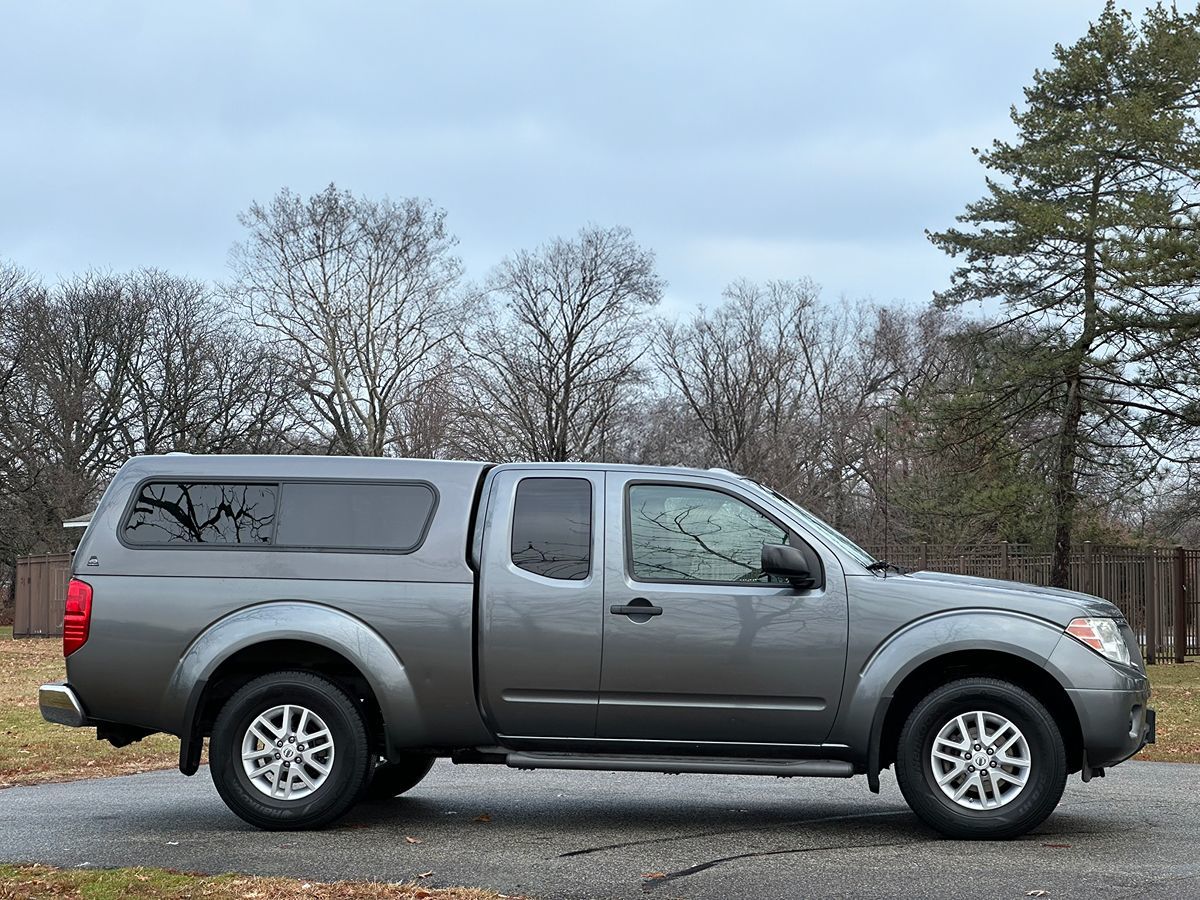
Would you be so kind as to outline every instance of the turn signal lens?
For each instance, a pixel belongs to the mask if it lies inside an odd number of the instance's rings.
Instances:
[[[64,611],[63,630],[63,648],[64,656],[68,656],[81,647],[88,640],[92,602],[92,587],[85,582],[73,578],[69,583]]]
[[[1065,628],[1065,632],[1107,658],[1126,665],[1130,665],[1130,654],[1119,627],[1113,618],[1076,618]]]

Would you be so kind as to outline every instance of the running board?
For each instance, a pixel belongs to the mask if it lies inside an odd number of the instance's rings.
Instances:
[[[613,771],[638,771],[674,774],[730,774],[763,775],[782,777],[824,777],[847,778],[854,776],[854,768],[850,762],[824,759],[794,760],[642,755],[605,755],[595,754],[512,752],[506,756],[506,763],[509,767],[521,769],[559,769]]]

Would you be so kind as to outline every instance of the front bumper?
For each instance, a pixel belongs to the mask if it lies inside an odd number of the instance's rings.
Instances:
[[[64,682],[43,684],[39,690],[39,708],[43,718],[51,723],[74,727],[83,727],[91,724],[75,692]]]
[[[1151,687],[1148,677],[1140,667],[1122,665],[1112,662],[1074,638],[1064,635],[1052,653],[1046,667],[1064,686],[1077,715],[1086,769],[1097,769],[1112,766],[1132,756],[1154,739],[1154,713],[1150,707]]]
[[[1155,740],[1155,711],[1147,705],[1149,689],[1134,691],[1068,691],[1079,715],[1084,747],[1089,765],[1095,767],[1112,766],[1130,757]]]

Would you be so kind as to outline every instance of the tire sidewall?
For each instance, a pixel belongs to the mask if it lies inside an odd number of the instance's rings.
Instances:
[[[906,799],[917,814],[935,829],[958,838],[999,838],[1016,836],[1037,826],[1052,812],[1062,795],[1066,774],[1065,752],[1060,732],[1044,706],[1020,688],[1001,682],[981,679],[957,682],[936,690],[917,705],[901,732],[897,776]],[[973,810],[954,803],[937,785],[930,757],[935,737],[944,725],[959,714],[976,711],[993,712],[1008,718],[1023,734],[1029,747],[1031,765],[1028,780],[1020,794],[1004,806],[989,810]]]
[[[284,673],[251,681],[233,696],[218,715],[210,742],[210,759],[214,781],[221,796],[237,815],[260,828],[287,829],[320,827],[344,813],[360,795],[371,760],[363,720],[354,702],[332,683],[306,673]],[[253,786],[242,765],[241,750],[244,735],[255,718],[267,710],[286,703],[305,706],[322,719],[330,731],[335,747],[333,765],[328,777],[314,792],[299,800],[285,800],[269,798]]]

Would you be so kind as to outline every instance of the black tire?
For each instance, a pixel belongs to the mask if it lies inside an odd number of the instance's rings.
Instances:
[[[374,762],[364,718],[358,704],[339,686],[316,674],[300,671],[286,671],[262,676],[247,683],[230,698],[217,716],[210,741],[210,770],[218,793],[233,812],[248,823],[265,830],[294,830],[323,828],[346,813],[362,795]],[[330,767],[324,781],[304,798],[286,800],[269,797],[252,782],[242,763],[242,741],[256,717],[284,704],[304,707],[320,718],[328,729],[334,747]]]
[[[1017,837],[1037,827],[1052,813],[1061,798],[1067,774],[1066,754],[1061,732],[1045,706],[1030,693],[1013,684],[994,678],[975,677],[954,681],[934,690],[917,704],[901,730],[896,759],[896,776],[906,801],[915,814],[929,826],[947,836],[959,839],[1003,839]],[[1008,719],[1023,734],[1028,747],[1029,769],[1025,784],[1010,801],[991,809],[968,809],[948,797],[936,783],[931,752],[940,729],[957,716],[974,711],[997,714]],[[968,799],[980,796],[976,789],[968,790]],[[975,753],[973,743],[966,752]]]
[[[402,758],[388,762],[381,762],[376,768],[367,789],[366,796],[374,800],[390,800],[405,793],[421,782],[431,769],[436,760],[436,756],[420,754],[407,754]]]

